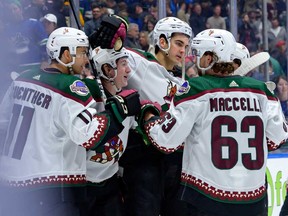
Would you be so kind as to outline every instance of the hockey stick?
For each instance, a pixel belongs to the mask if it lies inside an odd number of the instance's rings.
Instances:
[[[185,78],[185,72],[186,74],[185,65],[185,56],[183,56],[182,59],[182,79],[184,82]]]
[[[188,52],[190,48],[190,46],[186,46],[185,49],[185,53],[183,57],[182,58],[182,80],[185,81],[186,67],[185,69],[186,57],[188,56]]]
[[[268,52],[261,52],[259,53],[258,53],[249,58],[245,59],[243,59],[240,67],[234,71],[234,75],[237,75],[244,76],[253,69],[259,66],[269,60],[270,56]]]
[[[249,72],[255,68],[259,66],[269,60],[270,56],[268,52],[262,52],[258,53],[249,58],[242,60],[242,64],[241,65],[234,73],[234,75],[237,75],[244,76]],[[265,83],[268,89],[272,92],[275,90],[276,86],[275,82],[269,81],[265,82]]]
[[[89,60],[89,64],[92,71],[99,87],[101,94],[101,98],[104,104],[106,103],[107,98],[104,91],[104,88],[100,79],[99,73],[97,71],[93,62],[92,58],[90,58],[90,54],[92,53],[92,48],[90,44],[89,47],[89,51],[87,55],[88,55]],[[79,19],[78,21],[78,16],[76,16],[74,1],[73,0],[69,0],[70,6],[74,17],[76,21],[77,26],[79,30],[82,30],[80,24]]]

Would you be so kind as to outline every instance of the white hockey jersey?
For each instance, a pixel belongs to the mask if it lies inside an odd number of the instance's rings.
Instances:
[[[129,58],[128,59],[131,70],[129,77],[128,85],[127,89],[137,89],[140,95],[140,99],[150,100],[154,102],[156,101],[162,106],[167,103],[169,105],[176,92],[183,83],[181,79],[172,75],[161,65],[159,63],[152,54],[147,53],[143,52],[139,52],[131,49],[126,49],[129,54]]]
[[[0,129],[7,135],[5,140],[3,149],[1,149],[1,160],[0,164],[1,178],[8,182],[9,185],[20,187],[35,187],[67,185],[78,185],[82,183],[86,183],[86,149],[91,149],[96,148],[103,138],[107,135],[110,122],[109,116],[104,114],[98,115],[95,108],[96,103],[85,84],[81,80],[74,76],[59,73],[59,71],[50,69],[49,71],[31,71],[21,74],[13,83],[2,102],[0,114]]]
[[[264,197],[266,189],[265,184],[265,173],[268,149],[276,149],[284,140],[288,138],[287,127],[279,102],[273,93],[269,91],[264,83],[248,77],[232,76],[222,78],[210,76],[204,76],[191,79],[188,86],[177,92],[173,102],[164,117],[157,121],[146,125],[146,131],[154,145],[162,151],[168,153],[174,152],[185,141],[181,181],[186,188],[182,193],[188,193],[191,188],[212,199],[222,202],[238,204],[256,202]]]
[[[94,150],[87,151],[87,181],[95,183],[99,183],[106,180],[110,178],[119,171],[119,165],[118,161],[124,152],[127,146],[127,143],[129,130],[135,123],[135,117],[131,116],[126,118],[122,123],[124,128],[121,133],[114,137],[110,139],[102,146]]]

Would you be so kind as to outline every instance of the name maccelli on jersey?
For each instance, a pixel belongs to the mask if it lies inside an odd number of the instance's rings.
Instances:
[[[240,110],[243,111],[247,111],[262,112],[262,111],[259,100],[258,100],[255,98],[247,98],[243,97],[239,98],[235,97],[231,98],[224,98],[220,97],[222,98],[210,98],[210,112],[225,111],[236,111]]]

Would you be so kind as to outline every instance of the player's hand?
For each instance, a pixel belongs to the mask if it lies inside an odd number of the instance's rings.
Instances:
[[[161,108],[160,104],[157,102],[153,102],[149,100],[141,100],[141,111],[137,117],[136,115],[136,120],[138,124],[137,128],[136,126],[136,131],[142,136],[143,140],[146,145],[150,145],[151,143],[146,133],[145,134],[144,126],[145,122],[151,119],[151,118],[154,120],[158,119],[162,109]]]
[[[97,31],[91,34],[88,38],[89,38],[89,42],[91,46],[93,49],[99,46],[104,49],[106,49],[104,48],[110,49],[114,48],[116,52],[122,49],[125,38],[126,38],[127,28],[128,25],[124,19],[116,15],[106,15],[101,22],[100,26],[97,30]]]
[[[131,116],[138,115],[141,109],[141,106],[138,92],[136,90],[132,89],[130,90],[124,90],[122,91],[118,94],[108,98],[106,102],[105,108],[111,110],[118,120],[120,122],[122,122],[127,116]]]
[[[159,116],[162,110],[161,105],[157,102],[153,102],[149,100],[141,100],[141,110],[139,114],[136,118],[137,121],[139,126],[142,128],[144,123],[152,117],[155,116]]]

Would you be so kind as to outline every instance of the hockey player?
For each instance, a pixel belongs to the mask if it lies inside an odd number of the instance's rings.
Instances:
[[[88,61],[87,55],[88,39],[84,32],[76,29],[62,27],[52,32],[47,43],[47,52],[51,59],[50,67],[43,70],[30,70],[22,74],[14,81],[1,106],[0,120],[0,130],[7,129],[0,165],[1,179],[5,181],[9,193],[11,197],[5,194],[5,203],[2,207],[5,215],[53,215],[57,216],[70,215],[79,215],[79,210],[76,204],[84,197],[78,194],[86,183],[86,149],[94,149],[101,148],[110,139],[121,132],[123,128],[122,122],[128,116],[137,114],[140,109],[139,94],[135,91],[124,91],[116,97],[107,98],[106,111],[99,113],[95,108],[96,102],[92,97],[86,85],[77,77],[72,75],[79,75]]]
[[[123,209],[123,205],[119,182],[117,173],[119,169],[119,160],[126,148],[127,144],[129,130],[135,123],[135,117],[127,117],[122,123],[124,127],[123,131],[106,142],[102,147],[95,150],[87,151],[87,197],[82,209],[81,215],[85,216],[100,215],[109,215],[118,216],[122,215]],[[123,47],[122,51],[117,52],[112,49],[102,49],[98,47],[92,51],[91,56],[98,72],[99,72],[105,93],[107,98],[121,93],[123,87],[126,87],[128,83],[128,76],[131,71],[128,62],[128,54]]]
[[[146,116],[145,128],[152,143],[163,152],[170,153],[179,149],[184,141],[184,151],[181,181],[182,186],[180,198],[198,209],[198,215],[211,216],[240,216],[244,215],[251,216],[267,215],[264,207],[266,191],[265,182],[265,173],[268,149],[273,150],[279,147],[288,137],[287,128],[278,99],[267,87],[263,82],[248,77],[232,76],[234,70],[231,57],[236,48],[236,43],[232,34],[226,30],[210,29],[199,33],[193,40],[192,48],[197,56],[197,65],[205,75],[189,80],[189,86],[177,91],[169,110],[158,121],[152,121],[156,117]],[[207,51],[213,56],[213,61],[208,67],[202,65],[200,60]]]
[[[157,151],[155,148],[144,143],[141,133],[134,131],[129,132],[129,140],[127,149],[119,162],[124,168],[123,179],[127,186],[127,193],[124,199],[126,214],[135,216],[140,215],[158,216],[160,214],[163,216],[174,215],[183,216],[187,215],[187,208],[186,204],[178,199],[177,192],[179,187],[182,162],[182,150],[173,155],[166,156]],[[181,64],[186,51],[190,44],[192,35],[192,29],[188,24],[174,17],[167,17],[158,21],[154,29],[153,34],[155,50],[155,58],[152,54],[130,49],[128,58],[131,69],[127,88],[138,89],[141,99],[159,102],[163,110],[167,109],[177,89],[181,88],[184,82],[181,78],[181,71],[175,70],[175,66]]]

